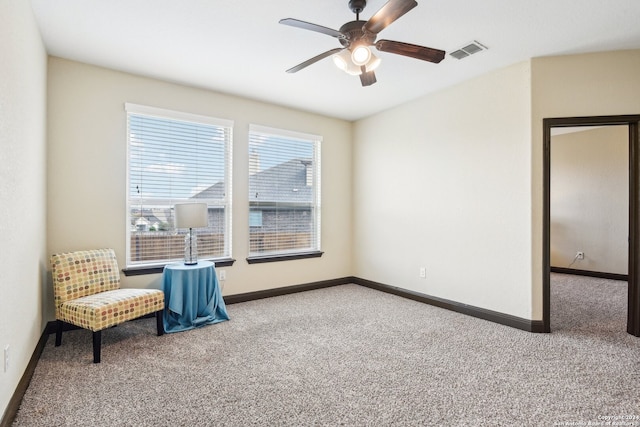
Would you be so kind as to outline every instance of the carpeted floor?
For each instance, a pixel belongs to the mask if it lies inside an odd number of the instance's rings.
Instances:
[[[63,334],[63,346],[55,348],[50,336],[15,421],[15,426],[337,426],[509,426],[606,425],[606,421],[623,421],[640,427],[640,339],[626,334],[626,283],[553,274],[552,295],[552,334],[532,334],[355,285],[347,285],[228,306],[231,321],[187,332],[155,336],[154,319],[130,322],[103,333],[102,364],[92,365],[91,333],[79,330]]]

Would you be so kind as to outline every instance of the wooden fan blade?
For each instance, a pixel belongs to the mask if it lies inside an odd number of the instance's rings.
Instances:
[[[318,61],[339,52],[343,50],[343,48],[336,48],[320,54],[296,66],[291,68],[286,71],[288,73],[294,73]]]
[[[418,5],[418,3],[414,0],[390,0],[380,8],[364,25],[363,30],[370,33],[377,34],[393,22]]]
[[[361,70],[362,72],[360,76],[361,83],[363,87],[369,86],[377,82],[376,77],[374,71],[370,71],[368,73],[365,66],[361,66]]]
[[[281,24],[299,28],[317,32],[338,38],[342,38],[346,37],[343,34],[336,30],[311,23],[291,18],[280,19],[279,23]]]
[[[406,43],[388,40],[380,40],[374,44],[379,51],[402,55],[418,59],[435,63],[439,63],[444,59],[446,52],[441,50]]]

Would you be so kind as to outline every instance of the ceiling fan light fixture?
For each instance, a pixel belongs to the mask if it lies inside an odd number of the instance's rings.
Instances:
[[[374,54],[372,52],[370,60],[368,62],[365,67],[367,72],[373,71],[378,68],[381,62],[381,59]]]
[[[351,58],[354,64],[361,66],[366,64],[370,61],[372,54],[370,50],[367,46],[363,45],[357,45],[352,51]]]
[[[334,55],[333,54],[333,59],[334,63],[340,70],[347,71],[349,65],[350,59],[350,58],[345,59],[344,54],[343,56],[344,51],[341,52]]]
[[[351,62],[350,62],[348,67],[344,71],[348,74],[354,76],[360,75],[362,72],[360,68]]]
[[[313,57],[287,70],[286,73],[295,73],[331,55],[336,66],[347,74],[360,76],[361,86],[369,86],[377,82],[374,71],[380,64],[380,59],[372,53],[371,47],[375,46],[378,51],[395,54],[430,62],[437,64],[444,59],[446,52],[442,50],[391,40],[376,40],[378,34],[392,23],[418,5],[417,0],[389,0],[367,21],[360,20],[359,15],[367,4],[367,0],[349,0],[349,7],[356,15],[356,19],[345,23],[337,30],[292,18],[281,19],[278,23],[316,32],[337,38],[342,47],[334,48]],[[465,49],[474,47],[468,44]]]
[[[335,65],[341,70],[351,75],[360,75],[361,73],[360,67],[354,64],[351,57],[351,51],[345,49],[340,52],[332,56]]]

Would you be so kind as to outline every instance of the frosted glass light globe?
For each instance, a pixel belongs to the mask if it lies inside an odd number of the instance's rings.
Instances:
[[[366,64],[369,60],[371,56],[371,53],[368,47],[362,45],[356,47],[352,52],[352,60],[356,65],[361,66]]]
[[[334,64],[341,70],[346,71],[348,67],[348,65],[344,58],[343,58],[338,54],[337,54],[333,56],[333,58]]]

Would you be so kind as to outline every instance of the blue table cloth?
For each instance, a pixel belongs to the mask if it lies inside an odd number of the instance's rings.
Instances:
[[[224,301],[221,294],[213,262],[207,261],[200,261],[195,265],[186,265],[181,262],[166,265],[163,272],[163,290],[165,294],[165,309],[163,315],[164,328],[167,333],[183,331],[205,325],[218,323],[229,319]]]

